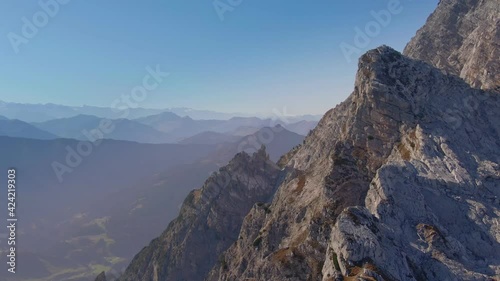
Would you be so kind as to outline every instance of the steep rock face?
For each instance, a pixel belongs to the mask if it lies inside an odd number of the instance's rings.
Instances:
[[[211,268],[218,263],[220,254],[236,241],[244,217],[250,210],[255,203],[267,201],[275,191],[280,172],[279,168],[271,161],[263,148],[251,156],[245,153],[238,153],[231,162],[209,178],[201,189],[191,192],[182,206],[179,217],[172,222],[161,236],[154,240],[135,257],[120,280],[133,281],[156,281],[160,280],[191,281],[202,280]]]
[[[301,147],[283,159],[288,159],[286,166],[295,170],[295,179],[286,182],[280,187],[269,209],[271,213],[267,214],[260,225],[246,220],[242,229],[241,239],[228,251],[226,259],[233,263],[229,268],[238,268],[238,270],[214,270],[209,280],[234,280],[238,278],[255,278],[259,280],[320,280],[328,238],[336,217],[345,207],[362,204],[369,186],[370,179],[374,176],[377,168],[389,154],[393,144],[399,139],[398,122],[391,116],[387,116],[389,110],[399,118],[413,118],[413,115],[407,117],[398,111],[397,104],[391,105],[388,101],[373,95],[363,94],[367,85],[359,83],[356,92],[344,102],[326,114],[312,133]],[[371,72],[364,63],[360,67],[359,77],[378,75],[382,83],[386,78],[381,73]],[[391,60],[392,56],[401,57],[394,52],[390,52],[383,60]],[[248,223],[255,228],[252,232],[244,228]],[[385,94],[381,92],[376,94],[381,97]],[[383,48],[384,53],[389,49]]]
[[[364,278],[368,280],[480,280],[500,274],[500,168],[498,164],[500,160],[500,101],[496,95],[473,89],[456,76],[448,75],[423,62],[410,59],[387,47],[381,47],[361,57],[354,92],[345,102],[328,112],[302,146],[286,156],[286,166],[294,171],[278,190],[271,204],[263,209],[255,207],[245,219],[240,234],[240,238],[224,255],[225,265],[213,268],[207,280],[340,280],[346,276]]]
[[[423,60],[439,68],[461,77],[475,88],[500,92],[500,62],[498,58],[500,54],[500,0],[441,0],[438,7],[430,17],[424,27],[420,29],[405,49],[404,54],[410,57]]]

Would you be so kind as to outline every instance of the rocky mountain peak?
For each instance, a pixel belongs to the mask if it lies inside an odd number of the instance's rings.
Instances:
[[[239,153],[225,166],[208,178],[202,188],[191,192],[183,204],[179,216],[168,227],[160,237],[154,240],[136,256],[120,280],[134,281],[151,280],[202,280],[212,267],[220,263],[219,255],[238,239],[238,234],[244,217],[257,202],[266,202],[274,193],[279,179],[280,171],[276,164],[270,161],[264,146],[259,151],[250,156],[244,152]]]
[[[327,113],[301,147],[288,156],[286,166],[292,171],[280,186],[266,212],[254,209],[245,218],[240,233],[241,239],[224,253],[225,267],[214,267],[207,279],[211,281],[252,279],[257,280],[344,280],[351,277],[360,280],[486,280],[500,274],[500,234],[499,224],[500,172],[498,147],[500,147],[500,100],[496,95],[472,88],[457,76],[444,73],[426,62],[409,58],[386,46],[368,52],[360,58],[354,93],[346,101]]]
[[[500,63],[498,59],[500,55],[500,0],[441,0],[437,8],[427,21],[405,48],[404,54],[412,58],[423,60],[438,68],[460,77],[475,88],[500,92]]]

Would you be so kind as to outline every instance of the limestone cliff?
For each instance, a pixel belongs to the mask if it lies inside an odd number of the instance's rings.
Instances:
[[[361,57],[354,92],[346,101],[325,115],[318,126],[285,165],[295,170],[296,178],[281,185],[266,212],[255,209],[245,218],[239,240],[223,255],[228,264],[212,271],[207,280],[334,280],[356,276],[365,280],[481,280],[500,275],[500,166],[500,101],[497,95],[472,88],[458,77],[446,74],[426,63],[408,58],[385,46],[369,52]]]
[[[498,59],[500,55],[500,0],[441,0],[436,10],[429,18],[427,22],[417,33],[405,49],[404,54],[410,57],[423,60],[439,68],[461,77],[468,83],[474,87],[486,90],[494,90],[500,93],[500,63]]]

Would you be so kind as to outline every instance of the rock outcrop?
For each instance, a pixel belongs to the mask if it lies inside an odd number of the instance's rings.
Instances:
[[[238,239],[238,234],[244,217],[257,202],[264,202],[268,201],[276,189],[277,182],[280,178],[280,169],[271,161],[262,147],[259,151],[250,156],[244,152],[237,154],[231,162],[209,178],[201,189],[191,192],[183,204],[179,217],[174,220],[160,237],[154,240],[135,257],[120,280],[127,281],[180,281],[184,280],[191,281],[202,280],[213,266],[224,263],[218,256]]]
[[[498,59],[500,55],[500,0],[441,0],[438,7],[430,17],[424,27],[420,29],[405,49],[404,54],[410,57],[423,60],[437,67],[462,78],[473,87],[488,90],[493,90],[500,93],[500,63]]]

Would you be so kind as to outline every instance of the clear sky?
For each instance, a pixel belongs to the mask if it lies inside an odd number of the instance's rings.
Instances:
[[[140,106],[158,108],[187,107],[228,112],[262,113],[286,107],[289,114],[322,114],[346,98],[352,91],[359,54],[353,54],[350,63],[345,57],[340,47],[343,41],[364,52],[383,43],[401,51],[437,5],[438,0],[419,1],[411,0],[354,0],[344,1],[324,0],[310,1],[288,0],[207,0],[197,1],[175,0],[61,0],[58,11],[48,16],[48,23],[44,25],[43,10],[38,0],[0,1],[0,100],[11,102],[109,106],[117,98],[139,85],[146,74],[145,67],[160,65],[161,70],[171,74]],[[368,46],[354,44],[356,26],[362,31],[374,18],[372,11],[390,11],[391,21],[381,23],[379,31],[373,26]],[[40,28],[33,34],[23,32],[23,16],[32,24],[37,15]],[[221,9],[239,1],[221,19],[213,4]],[[387,8],[390,1],[401,2],[397,13]],[[16,42],[19,53],[15,53],[12,42]],[[57,0],[40,0],[46,3]]]

